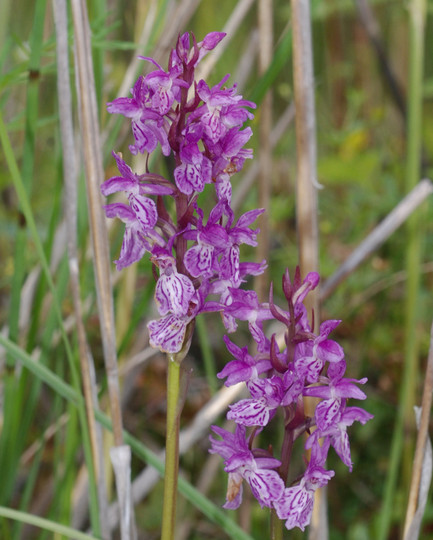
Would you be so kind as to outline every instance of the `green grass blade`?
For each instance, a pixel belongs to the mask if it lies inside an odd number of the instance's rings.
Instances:
[[[27,513],[0,506],[0,516],[13,520],[17,520],[27,524],[32,525],[51,532],[62,535],[75,540],[98,540],[95,537],[49,520]]]
[[[32,382],[27,380],[17,381],[13,375],[5,379],[5,385],[11,388],[5,388],[5,408],[11,416],[5,423],[3,434],[0,444],[0,469],[6,472],[0,490],[0,501],[5,502],[10,495],[16,474],[19,456],[23,447],[26,434],[22,429],[23,424],[20,420],[21,413],[31,414],[31,402],[27,403],[24,408],[24,401],[18,401],[17,397],[29,392],[28,386]],[[35,9],[32,30],[29,43],[30,47],[29,74],[27,89],[25,125],[22,170],[23,187],[26,192],[30,193],[34,167],[36,127],[38,112],[39,84],[39,69],[41,58],[46,0],[38,0],[35,5]],[[9,317],[9,337],[16,342],[19,338],[19,313],[21,301],[21,290],[26,270],[26,231],[19,216],[18,231],[15,244],[14,266]],[[34,396],[35,392],[30,389],[30,393]]]
[[[423,237],[423,208],[410,217],[407,222],[406,268],[407,272],[405,316],[405,347],[404,366],[401,381],[398,410],[392,439],[389,469],[384,488],[378,535],[379,540],[385,540],[388,536],[391,523],[401,461],[404,460],[403,490],[405,498],[408,490],[410,469],[412,465],[415,433],[415,419],[413,410],[416,400],[416,391],[419,366],[419,337],[417,333],[419,314],[420,280]],[[410,192],[421,179],[422,125],[422,89],[424,54],[424,35],[426,7],[426,0],[412,0],[409,7],[409,81],[407,147],[406,166],[406,191]],[[412,439],[407,438],[404,433],[411,433]]]
[[[292,48],[292,35],[291,31],[287,30],[283,37],[282,37],[273,57],[272,61],[265,73],[257,82],[250,93],[246,97],[247,99],[252,101],[258,105],[261,103],[267,91],[274,83],[279,74],[287,65],[288,60],[290,59]]]

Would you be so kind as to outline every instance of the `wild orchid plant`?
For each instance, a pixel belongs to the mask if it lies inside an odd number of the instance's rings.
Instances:
[[[200,60],[222,40],[224,33],[212,32],[197,44],[194,35],[182,34],[171,52],[167,72],[151,58],[141,57],[156,67],[154,71],[137,79],[130,98],[118,98],[108,104],[108,111],[131,119],[135,143],[129,147],[132,154],[154,152],[159,143],[163,154],[174,158],[173,180],[147,171],[136,175],[119,154],[113,153],[120,173],[102,184],[101,189],[104,196],[121,191],[126,194],[128,204],[116,202],[105,206],[107,217],[119,217],[125,224],[125,233],[117,266],[118,270],[140,260],[147,251],[159,273],[154,296],[160,317],[148,323],[150,344],[168,354],[169,365],[179,365],[189,349],[196,316],[205,312],[220,312],[227,332],[235,332],[238,320],[247,322],[258,351],[253,355],[224,336],[225,345],[233,358],[218,375],[228,386],[244,381],[251,396],[231,406],[226,418],[236,421],[235,434],[213,425],[213,430],[221,439],[210,438],[212,452],[222,456],[228,476],[228,487],[225,508],[234,509],[241,504],[243,479],[247,482],[260,505],[273,509],[289,530],[296,526],[302,529],[310,522],[315,489],[326,484],[335,473],[324,468],[328,451],[331,445],[345,464],[352,469],[347,428],[355,421],[366,423],[372,416],[360,408],[347,406],[348,398],[365,399],[366,395],[356,386],[367,381],[344,378],[346,367],[343,349],[328,336],[341,321],[331,320],[322,323],[316,335],[303,302],[307,294],[318,285],[319,275],[313,271],[302,280],[297,269],[292,283],[287,270],[282,283],[288,306],[284,310],[274,303],[271,287],[269,302],[260,303],[254,291],[240,288],[248,276],[256,276],[264,271],[267,263],[241,262],[239,254],[241,244],[256,246],[258,230],[250,227],[265,210],[250,210],[236,220],[231,204],[231,176],[242,169],[245,159],[252,159],[252,150],[244,148],[252,134],[251,128],[242,128],[256,106],[237,93],[236,86],[226,88],[227,76],[211,89],[204,80],[194,81],[195,70]],[[284,437],[278,460],[269,450],[254,447],[254,441],[276,414],[279,408],[284,415]],[[310,454],[302,477],[289,481],[289,465],[293,442],[308,433],[304,447]],[[267,320],[277,320],[285,327],[284,347],[281,351],[274,333],[270,339],[265,336],[263,323]],[[214,206],[207,216],[198,203],[198,195],[206,189],[214,190]],[[303,396],[320,398],[313,419],[304,415]],[[173,477],[171,487],[165,489],[176,490]]]

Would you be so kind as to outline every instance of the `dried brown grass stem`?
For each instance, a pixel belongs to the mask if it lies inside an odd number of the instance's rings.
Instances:
[[[430,337],[430,345],[423,390],[421,418],[420,420],[415,453],[409,496],[404,529],[404,538],[409,540],[414,540],[415,538],[413,531],[409,534],[413,522],[419,505],[420,493],[420,486],[424,464],[429,425],[433,395],[433,325],[432,325]],[[419,531],[419,524],[417,527]]]
[[[97,486],[101,529],[101,533],[104,540],[111,537],[107,524],[108,506],[106,485],[103,464],[104,460],[102,442],[102,432],[95,419],[94,412],[98,407],[98,401],[96,389],[94,382],[94,366],[87,341],[83,318],[83,312],[80,294],[80,287],[78,257],[77,226],[77,171],[72,114],[72,103],[69,74],[69,58],[67,12],[66,0],[54,0],[53,4],[56,34],[59,111],[63,159],[63,166],[65,186],[65,209],[67,228],[70,281],[75,317],[76,328],[78,340],[81,374],[92,452],[94,472]]]

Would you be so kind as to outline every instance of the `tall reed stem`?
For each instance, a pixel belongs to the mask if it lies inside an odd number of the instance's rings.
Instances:
[[[310,4],[309,0],[292,0],[293,68],[295,108],[296,142],[296,157],[297,161],[296,182],[296,205],[299,259],[299,264],[303,276],[312,271],[318,271],[318,236],[317,213],[317,162],[313,59],[311,25]],[[325,488],[316,490],[314,509],[309,534],[310,540],[324,540],[328,538],[327,529]],[[314,311],[314,317],[316,328],[320,324],[319,315],[319,288],[306,298],[305,306],[309,312]],[[317,399],[304,399],[306,414],[313,417]]]
[[[179,429],[180,413],[179,406],[180,380],[180,364],[173,357],[173,355],[168,354],[167,395],[166,439],[165,469],[162,528],[161,540],[172,540],[174,537],[174,532],[176,512],[177,491],[179,460]]]
[[[405,316],[405,361],[400,392],[399,407],[392,440],[389,470],[385,486],[378,536],[378,540],[385,540],[388,536],[391,520],[393,503],[399,470],[403,452],[409,456],[412,445],[408,443],[405,450],[404,434],[408,427],[414,433],[415,426],[413,414],[418,366],[418,341],[416,329],[419,309],[418,303],[419,291],[422,236],[420,232],[422,213],[419,211],[408,220],[408,229],[406,257],[407,278]],[[409,6],[409,78],[406,173],[406,191],[411,190],[420,180],[422,109],[422,88],[424,49],[424,33],[426,13],[426,0],[412,0]],[[408,457],[410,464],[413,460]]]

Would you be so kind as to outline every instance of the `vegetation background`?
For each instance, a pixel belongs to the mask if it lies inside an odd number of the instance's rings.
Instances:
[[[72,204],[65,194],[58,102],[55,28],[51,1],[2,0],[0,7],[0,131],[2,150],[0,157],[0,344],[1,402],[0,431],[0,537],[6,540],[63,537],[60,527],[51,532],[27,523],[25,516],[37,516],[85,531],[91,521],[97,538],[94,493],[86,471],[89,464],[80,393],[79,347],[66,246],[65,219]],[[324,282],[414,185],[410,159],[419,167],[415,181],[432,176],[433,132],[433,2],[382,0],[312,0],[311,5],[315,79],[319,196],[320,272]],[[366,409],[376,417],[364,427],[354,425],[350,433],[354,471],[350,474],[334,455],[329,461],[336,474],[328,489],[330,539],[335,540],[393,539],[401,537],[412,469],[415,435],[412,406],[420,404],[433,315],[433,219],[427,202],[415,211],[412,225],[400,227],[323,301],[321,318],[343,319],[334,336],[345,348],[350,378],[368,377]],[[128,152],[131,137],[128,121],[108,116],[105,104],[116,97],[136,54],[154,56],[164,65],[179,32],[192,30],[200,41],[208,31],[223,30],[232,21],[227,45],[210,71],[209,82],[214,85],[228,72],[245,97],[259,103],[252,126],[256,133],[252,144],[257,159],[263,150],[257,139],[265,93],[272,92],[271,162],[261,181],[252,162],[233,180],[238,213],[257,206],[259,181],[270,185],[269,232],[261,240],[269,251],[269,279],[278,291],[285,267],[293,272],[298,260],[295,212],[296,147],[293,116],[293,90],[290,1],[275,0],[271,5],[273,24],[273,53],[269,68],[259,69],[258,55],[262,46],[257,1],[88,0],[95,85],[103,145],[104,180],[117,173],[111,150]],[[111,267],[124,427],[133,437],[132,479],[137,479],[151,458],[148,450],[158,452],[164,445],[165,415],[165,359],[147,346],[146,321],[152,317],[154,279],[149,261],[144,260],[119,274]],[[226,479],[219,460],[208,457],[208,427],[181,459],[182,492],[179,501],[178,539],[239,538],[222,519],[237,521],[254,539],[267,537],[268,514],[248,499],[238,514],[204,509],[209,499],[218,509],[225,501]],[[80,292],[86,336],[95,365],[100,407],[107,412],[109,400],[96,298],[76,93],[72,84],[76,149],[79,162],[77,216]],[[180,427],[187,429],[222,384],[214,377],[228,359],[222,340],[223,328],[217,317],[206,317],[200,322],[185,368],[191,373]],[[161,480],[135,506],[139,539],[159,538],[162,486]],[[111,261],[117,257],[123,233],[122,223],[109,223]],[[420,538],[427,540],[433,536],[433,503],[428,502]],[[106,481],[113,499],[113,479],[108,466],[109,430],[104,431]],[[70,76],[74,83],[74,30],[69,12]],[[424,14],[423,31],[413,28],[413,13]],[[159,159],[150,166],[167,175],[170,165]],[[189,483],[205,492],[204,497],[188,494]],[[422,112],[419,123],[408,121],[417,109]],[[236,25],[231,17],[234,9],[243,10]],[[7,508],[23,511],[16,520]],[[293,531],[286,538],[302,538],[301,532]],[[362,14],[370,7],[369,27]],[[149,66],[139,61],[136,74]],[[421,50],[415,43],[421,34]]]

